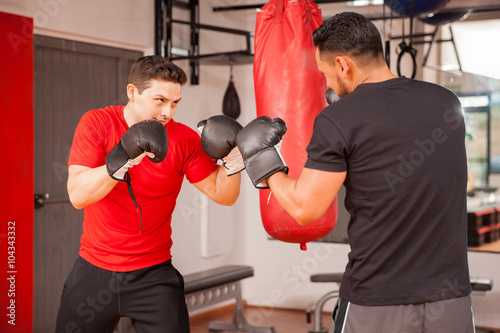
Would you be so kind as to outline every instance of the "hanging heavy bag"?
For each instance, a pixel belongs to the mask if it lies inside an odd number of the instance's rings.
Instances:
[[[317,68],[315,57],[315,49],[312,39],[312,32],[322,24],[321,10],[312,0],[270,0],[257,14],[255,34],[254,61],[253,73],[256,101],[257,117],[281,118],[286,122],[287,130],[282,142],[281,153],[289,168],[289,175],[294,178],[299,178],[307,157],[306,148],[311,138],[314,120],[317,115],[327,104],[325,96],[327,89],[325,80]],[[271,237],[281,241],[301,244],[301,249],[306,250],[306,243],[324,237],[334,228],[337,218],[337,200],[334,201],[322,218],[306,226],[301,226],[284,211],[268,190],[259,190],[261,215],[264,228]]]
[[[233,80],[232,69],[231,65],[231,72],[229,84],[226,90],[223,100],[223,114],[230,117],[234,119],[238,118],[240,114],[240,105],[238,95],[235,88]]]

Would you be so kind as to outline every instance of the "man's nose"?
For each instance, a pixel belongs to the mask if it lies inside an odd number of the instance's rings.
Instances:
[[[161,115],[165,117],[170,118],[173,116],[174,110],[174,109],[171,104],[166,104],[162,109]]]

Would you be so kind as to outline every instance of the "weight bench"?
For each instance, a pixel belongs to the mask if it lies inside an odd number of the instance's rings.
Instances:
[[[189,311],[195,310],[221,302],[232,299],[236,299],[236,305],[234,310],[232,322],[214,321],[210,322],[208,332],[226,331],[235,332],[275,333],[274,327],[253,326],[247,323],[244,316],[240,281],[245,278],[254,276],[253,268],[249,266],[235,265],[228,265],[207,270],[185,275],[184,278],[184,288],[187,306]]]
[[[477,310],[486,310],[488,311],[488,313],[496,311],[497,305],[498,302],[494,299],[491,301],[480,305],[473,302],[473,307],[479,305],[477,309],[475,309],[475,314],[476,325],[481,325],[475,327],[477,333],[488,333],[492,331],[482,327],[481,323],[478,317],[479,317]],[[471,284],[473,293],[485,293],[492,290],[493,286],[493,281],[488,278],[471,278]]]
[[[331,298],[338,297],[339,291],[338,290],[331,291],[322,296],[319,300],[310,302],[306,309],[307,323],[311,323],[311,310],[314,306],[314,321],[313,328],[308,333],[327,333],[329,329],[322,327],[322,313],[324,304]],[[313,282],[330,282],[337,283],[339,286],[342,279],[343,273],[321,273],[319,274],[311,275],[310,280]],[[470,279],[472,290],[478,292],[486,292],[491,290],[493,286],[492,280],[488,278],[471,278]]]
[[[307,323],[311,323],[311,311],[314,307],[314,319],[313,328],[308,333],[327,333],[329,329],[322,327],[322,315],[324,304],[329,300],[333,298],[338,297],[339,293],[338,288],[325,294],[318,300],[310,302],[307,307],[306,312],[307,319]],[[342,279],[343,273],[321,273],[319,274],[315,274],[310,277],[311,282],[332,282],[337,283],[340,287],[340,283]]]
[[[471,276],[470,280],[472,289],[474,291],[484,292],[492,290],[493,286],[493,282],[491,279],[487,278],[472,278]]]

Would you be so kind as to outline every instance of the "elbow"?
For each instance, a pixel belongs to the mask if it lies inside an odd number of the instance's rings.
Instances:
[[[220,205],[225,206],[233,206],[236,201],[229,201],[231,202],[227,201],[229,202],[223,202],[219,203]]]
[[[227,202],[226,206],[232,206],[236,203],[238,196],[235,197],[235,198]]]
[[[86,205],[85,202],[70,192],[68,192],[69,196],[69,200],[73,207],[79,210],[83,209]]]
[[[73,207],[79,210],[83,208],[85,206],[82,200],[82,196],[78,195],[78,191],[73,184],[75,183],[70,180],[73,178],[69,178],[67,184],[67,191],[69,198],[69,200]]]
[[[74,201],[70,199],[70,201],[73,207],[79,210],[83,209],[86,206],[82,203],[77,201]]]
[[[304,226],[305,226],[315,221],[315,219],[308,218],[307,216],[296,216],[298,217],[294,217],[294,218],[299,225]]]
[[[311,220],[310,216],[302,209],[298,209],[290,214],[295,221],[302,226],[305,226],[314,221],[315,220]]]
[[[233,206],[236,202],[239,196],[239,190],[231,196],[218,201],[219,204],[225,206]]]
[[[291,214],[290,214],[299,225],[304,226],[305,226],[315,221],[321,217],[322,216],[318,216],[313,212],[303,209],[298,209]]]
[[[237,200],[220,200],[218,201],[214,201],[218,204],[224,206],[233,206],[236,201]]]

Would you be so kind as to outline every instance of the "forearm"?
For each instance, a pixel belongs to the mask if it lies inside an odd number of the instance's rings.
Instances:
[[[204,180],[193,185],[215,202],[222,205],[229,206],[233,205],[239,196],[241,180],[241,173],[235,174],[231,176],[227,176],[226,169],[222,166],[221,166]]]
[[[267,178],[267,182],[273,194],[280,205],[285,211],[301,225],[306,225],[315,221],[322,217],[335,198],[346,176],[346,172],[328,172],[304,168],[298,180],[289,177],[283,172],[278,172]]]
[[[110,177],[107,172],[105,165],[95,168],[90,168],[79,166],[72,166],[69,167],[68,185],[67,183],[69,197],[71,202],[76,209],[81,209],[90,204],[97,202],[108,194],[118,182]]]
[[[227,171],[224,167],[220,167],[217,171],[216,183],[215,188],[215,196],[213,200],[218,204],[230,206],[234,204],[238,197],[240,192],[241,178],[241,173],[235,174],[227,177]]]
[[[271,190],[272,194],[283,209],[294,219],[300,224],[303,225],[307,224],[304,220],[304,201],[300,197],[299,193],[297,190],[297,180],[290,177],[284,172],[278,172],[267,178],[267,183]]]

